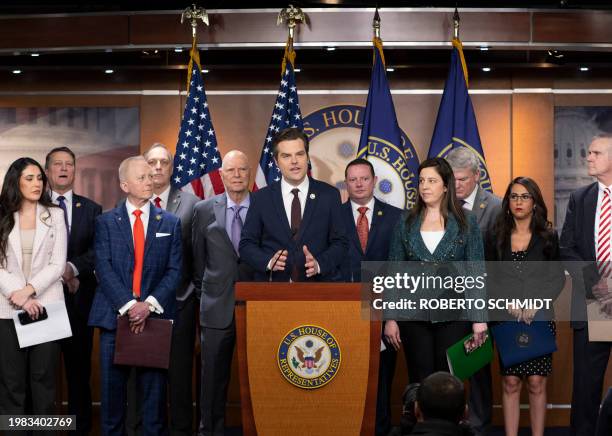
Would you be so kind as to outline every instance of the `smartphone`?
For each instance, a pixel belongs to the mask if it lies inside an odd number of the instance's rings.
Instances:
[[[484,345],[488,337],[488,333],[485,332],[484,340],[483,341],[480,345],[476,346],[474,344],[473,340],[473,336],[469,336],[471,337],[465,341],[464,342],[464,349],[467,355],[471,353],[479,348]]]
[[[32,319],[27,312],[23,312],[19,313],[18,317],[21,325],[25,325],[44,320],[48,318],[48,314],[47,313],[46,308],[43,307],[43,311],[42,312],[36,320]]]

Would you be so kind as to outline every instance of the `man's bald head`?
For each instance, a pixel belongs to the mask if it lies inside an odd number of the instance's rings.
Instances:
[[[222,161],[221,174],[224,186],[227,193],[233,195],[241,196],[248,192],[248,188],[250,177],[250,167],[247,155],[239,150],[231,150],[223,157]]]

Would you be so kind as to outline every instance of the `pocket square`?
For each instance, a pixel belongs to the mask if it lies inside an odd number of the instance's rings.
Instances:
[[[156,233],[156,238],[171,236],[171,233]]]

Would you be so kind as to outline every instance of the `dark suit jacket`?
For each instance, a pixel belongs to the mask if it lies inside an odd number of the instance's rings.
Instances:
[[[200,324],[204,327],[220,329],[226,328],[230,325],[233,318],[235,301],[234,286],[235,281],[253,281],[253,271],[251,267],[240,259],[236,253],[226,229],[226,218],[227,198],[226,194],[221,194],[211,198],[198,202],[194,210],[193,223],[194,283],[201,292],[200,301]]]
[[[560,239],[560,249],[561,259],[565,262],[565,266],[572,277],[572,327],[577,328],[583,328],[586,324],[586,298],[593,298],[592,288],[600,278],[594,262],[596,258],[595,247],[595,222],[598,194],[598,183],[596,182],[572,192],[570,196]]]
[[[501,257],[497,249],[495,232],[489,231],[485,240],[485,256],[487,261],[492,261],[487,264],[488,279],[487,286],[490,298],[549,298],[555,300],[559,295],[565,283],[565,274],[563,266],[560,261],[559,245],[557,233],[553,231],[551,246],[545,251],[546,243],[544,238],[537,234],[533,234],[527,249],[525,261],[521,263],[520,268],[513,268],[510,262],[512,262],[511,245],[509,241],[502,246]],[[542,319],[552,320],[554,314],[552,310],[544,316],[540,315]],[[499,319],[499,315],[505,316],[507,312],[496,314],[495,318]]]
[[[293,265],[297,264],[301,281],[341,281],[339,268],[347,249],[347,240],[342,220],[340,194],[335,188],[325,183],[311,178],[305,208],[297,238],[293,239],[283,202],[280,181],[268,186],[254,193],[251,198],[251,203],[243,229],[240,245],[240,257],[255,269],[255,281],[267,281],[270,274],[266,270],[269,261],[279,249],[288,249],[288,258],[285,270],[272,272],[272,281],[289,281]],[[307,279],[305,275],[305,258],[302,247],[306,245],[320,265],[320,274]]]
[[[95,269],[99,282],[89,319],[89,325],[112,330],[116,328],[116,320],[119,309],[134,298],[132,294],[132,277],[134,262],[134,252],[132,230],[125,203],[120,206],[99,216],[96,221],[95,242]],[[150,295],[154,296],[164,310],[161,318],[172,319],[176,298],[175,292],[180,280],[182,263],[181,231],[179,219],[173,215],[151,205],[146,237],[142,277],[141,301]],[[169,236],[162,236],[165,232]]]
[[[349,243],[348,250],[348,256],[345,257],[341,267],[343,280],[349,282],[361,282],[361,261],[387,261],[389,254],[389,249],[391,241],[392,230],[395,226],[402,213],[402,210],[379,200],[375,199],[372,221],[370,228],[365,254],[362,250],[358,235],[350,201],[348,201],[342,205],[342,216]]]
[[[73,193],[72,208],[72,221],[71,230],[68,241],[67,261],[72,263],[78,269],[79,288],[76,294],[68,294],[65,288],[65,299],[74,299],[74,307],[85,320],[88,318],[97,284],[96,278],[94,274],[94,265],[95,259],[94,246],[95,220],[102,212],[101,206],[88,198]]]
[[[179,218],[181,223],[183,255],[183,265],[180,284],[176,292],[176,297],[179,302],[185,301],[189,296],[193,294],[195,287],[192,282],[193,275],[192,232],[192,220],[194,207],[199,200],[197,196],[171,187],[166,210]]]
[[[468,226],[465,232],[461,230],[457,221],[452,214],[448,216],[444,236],[432,254],[424,243],[420,230],[422,218],[417,217],[407,224],[406,219],[409,212],[405,212],[398,222],[393,233],[389,256],[389,261],[421,261],[403,265],[396,265],[402,270],[397,272],[403,273],[408,267],[410,275],[418,275],[425,271],[437,275],[438,266],[442,265],[445,274],[475,277],[485,274],[483,239],[474,213],[466,212]],[[468,319],[474,322],[485,322],[487,317],[485,312],[474,309],[466,312],[441,310],[424,312],[415,311],[412,316],[416,319],[436,321],[444,321],[464,319]],[[453,291],[447,293],[449,298],[456,298],[461,297],[478,299],[486,297],[486,290],[473,288],[459,295]]]

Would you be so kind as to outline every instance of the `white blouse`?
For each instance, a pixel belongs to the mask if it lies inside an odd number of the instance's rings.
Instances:
[[[441,230],[442,231],[420,231],[423,240],[428,250],[433,254],[444,235],[445,231]]]

